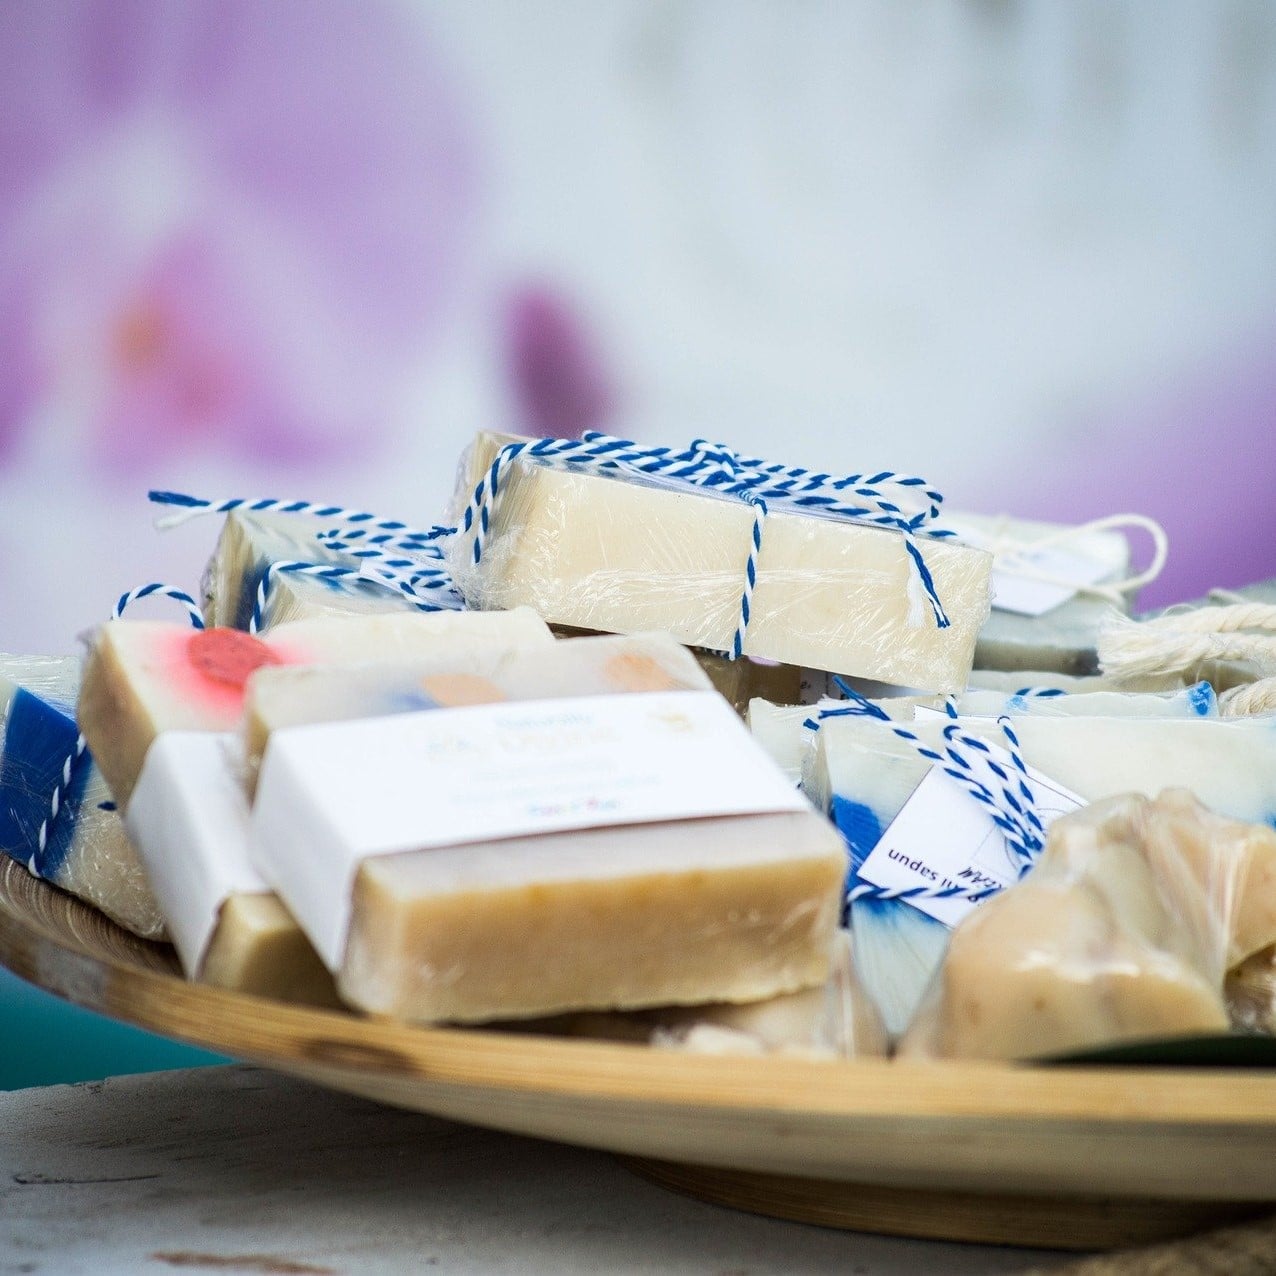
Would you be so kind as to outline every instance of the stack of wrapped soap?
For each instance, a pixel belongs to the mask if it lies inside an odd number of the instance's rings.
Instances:
[[[422,532],[333,505],[159,496],[190,511],[227,513],[203,581],[204,628],[116,619],[95,632],[85,661],[0,663],[0,846],[145,937],[170,937],[188,976],[240,992],[428,1022],[524,1024],[710,1053],[1028,1057],[1159,1035],[1276,1029],[1276,758],[1276,716],[1229,717],[1223,687],[1254,681],[1266,668],[1223,656],[1149,670],[1103,658],[1105,635],[1126,633],[1134,586],[1128,541],[1111,520],[1083,528],[948,513],[922,480],[885,473],[840,477],[771,464],[700,442],[679,453],[595,435],[578,441],[481,434],[466,455],[447,526]]]
[[[188,974],[245,991],[319,1002],[338,994],[348,1005],[416,1020],[478,1021],[590,1009],[760,1000],[820,985],[828,976],[845,862],[839,837],[785,782],[687,651],[665,635],[554,640],[530,611],[332,618],[277,625],[261,636],[126,620],[103,626],[90,653],[80,704],[81,723],[121,801]]]
[[[1268,965],[1276,934],[1276,833],[1269,827],[1226,820],[1207,810],[1184,790],[1168,790],[1155,800],[1131,795],[1102,801],[1055,823],[1040,862],[1023,882],[982,906],[955,929],[938,977],[900,1044],[903,1056],[1022,1057],[1058,1054],[1126,1041],[1223,1032],[1229,1028],[1228,975],[1260,956]]]

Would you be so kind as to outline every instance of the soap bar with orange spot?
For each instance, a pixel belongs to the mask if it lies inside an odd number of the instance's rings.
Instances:
[[[845,870],[844,844],[770,762],[685,648],[664,634],[565,639],[552,648],[516,652],[456,681],[440,666],[360,671],[347,680],[328,670],[261,669],[249,681],[249,729],[266,742],[253,816],[253,858],[336,975],[339,994],[358,1009],[420,1021],[479,1022],[584,1010],[752,1001],[817,986],[827,977]]]
[[[118,804],[126,805],[153,738],[166,730],[229,731],[239,727],[247,678],[258,668],[288,665],[400,660],[463,649],[513,649],[526,645],[551,646],[554,641],[545,624],[526,608],[504,613],[420,613],[313,619],[280,626],[259,638],[233,629],[194,630],[175,623],[114,620],[103,626],[94,639],[80,692],[78,715],[82,729]]]
[[[456,648],[410,662],[360,667],[271,668],[252,678],[245,701],[244,725],[248,774],[255,775],[272,731],[312,723],[331,722],[488,703],[580,695],[711,689],[711,682],[689,651],[664,634],[627,636],[603,636],[560,640],[554,645],[511,650],[479,647]]]

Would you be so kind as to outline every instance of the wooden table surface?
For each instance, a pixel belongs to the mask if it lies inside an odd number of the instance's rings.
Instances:
[[[1019,1273],[1057,1261],[1043,1252],[886,1239],[775,1221],[706,1205],[665,1191],[636,1177],[607,1154],[498,1133],[384,1107],[245,1065],[143,1075],[0,1094],[0,1273],[105,1276],[115,1273],[238,1272],[288,1276],[407,1272],[692,1273],[719,1276],[847,1272],[868,1276],[902,1273]]]

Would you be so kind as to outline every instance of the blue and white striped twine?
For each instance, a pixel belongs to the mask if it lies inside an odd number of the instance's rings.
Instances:
[[[57,816],[64,807],[66,796],[87,749],[87,743],[83,734],[78,732],[75,746],[64,762],[50,800],[48,811],[38,830],[36,848],[29,859],[27,867],[34,876],[42,877],[38,863],[43,856]],[[121,594],[111,613],[111,619],[119,619],[132,603],[151,596],[164,597],[179,603],[185,610],[193,628],[202,630],[206,625],[195,599],[186,591],[158,582],[152,582]]]
[[[987,742],[960,731],[956,706],[950,696],[945,705],[952,721],[942,729],[945,743],[942,753],[923,743],[916,734],[890,719],[888,715],[839,677],[834,680],[849,702],[845,707],[824,707],[802,725],[817,731],[825,720],[840,716],[866,717],[886,723],[897,737],[912,745],[919,755],[959,783],[971,797],[984,807],[1001,834],[1023,877],[1042,852],[1046,830],[1036,810],[1036,801],[1017,737],[1009,716],[997,718],[1011,759],[1009,767],[997,760]],[[997,893],[997,888],[974,891],[964,887],[932,887],[886,888],[862,881],[848,890],[848,903],[864,900],[906,900],[968,897],[974,902]]]
[[[920,624],[926,602],[939,629],[950,625],[915,537],[941,538],[954,534],[934,525],[944,498],[922,478],[887,471],[840,476],[740,455],[724,445],[695,439],[687,450],[645,446],[593,431],[580,439],[542,439],[512,443],[500,451],[476,487],[458,528],[436,526],[420,531],[399,520],[331,504],[273,498],[234,498],[211,500],[169,491],[151,491],[151,501],[177,508],[156,524],[167,528],[195,517],[235,511],[309,516],[346,525],[317,534],[327,548],[379,566],[364,578],[402,592],[424,609],[436,609],[440,604],[419,597],[418,590],[452,591],[451,580],[441,568],[429,569],[395,557],[396,553],[442,558],[441,542],[462,533],[471,535],[470,560],[479,564],[508,467],[518,458],[603,475],[631,474],[687,484],[747,501],[754,510],[737,623],[728,655],[740,658],[752,616],[764,524],[771,504],[900,531],[909,557],[910,624]],[[884,489],[921,496],[925,507],[908,515]],[[334,577],[320,564],[289,563],[277,569]],[[259,624],[263,603],[260,593],[253,624]]]
[[[248,626],[249,633],[259,633],[264,617],[270,591],[281,576],[296,575],[324,580],[344,580],[361,582],[380,587],[402,596],[419,611],[430,612],[458,609],[462,604],[454,593],[450,576],[445,570],[419,569],[413,578],[388,568],[354,567],[297,560],[277,560],[271,563],[259,582]],[[420,596],[421,589],[435,589],[449,592],[436,602]],[[435,577],[426,581],[420,577]]]
[[[327,549],[360,562],[359,568],[307,560],[279,560],[271,564],[259,583],[249,623],[249,632],[258,633],[265,615],[269,592],[282,575],[300,575],[326,580],[360,581],[395,592],[421,611],[458,610],[465,605],[453,585],[450,573],[441,565],[442,550],[438,542],[453,533],[455,529],[439,526],[424,530],[412,528],[407,522],[333,504],[271,498],[231,498],[212,500],[178,492],[153,490],[147,496],[154,503],[178,507],[176,512],[157,520],[157,527],[168,528],[196,517],[237,511],[289,515],[334,521],[345,525],[318,531],[315,539]]]
[[[696,440],[684,451],[663,447],[647,447],[592,431],[579,440],[543,439],[513,443],[501,450],[477,485],[457,531],[471,537],[470,559],[480,564],[493,513],[509,466],[519,459],[601,475],[632,474],[685,483],[750,502],[755,512],[737,626],[729,655],[740,658],[751,615],[764,520],[771,504],[900,531],[910,560],[910,623],[921,624],[921,600],[928,602],[938,628],[950,625],[915,537],[922,534],[935,538],[952,536],[953,532],[933,526],[944,498],[921,478],[888,472],[838,476],[741,456],[725,446]],[[927,503],[920,512],[909,515],[883,491],[884,487],[919,493]]]
[[[400,520],[388,519],[371,512],[350,509],[339,505],[272,498],[232,498],[212,500],[174,491],[150,490],[147,497],[152,503],[175,507],[175,512],[158,519],[155,526],[162,529],[174,527],[196,517],[234,512],[293,514],[353,525],[393,534],[400,538],[428,543],[451,532],[451,528],[434,528],[429,531],[419,530]]]

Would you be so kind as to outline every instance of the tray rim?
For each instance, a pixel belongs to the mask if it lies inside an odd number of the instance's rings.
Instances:
[[[1276,1070],[1088,1065],[1041,1066],[986,1061],[812,1060],[787,1057],[731,1057],[685,1054],[636,1045],[473,1028],[431,1027],[266,999],[195,983],[162,969],[164,949],[155,946],[154,966],[101,951],[70,937],[15,902],[14,881],[28,879],[17,895],[48,896],[95,928],[110,924],[87,905],[27,873],[26,868],[0,853],[0,965],[55,996],[138,1027],[276,1069],[356,1069],[367,1076],[509,1092],[656,1104],[674,1111],[681,1107],[760,1111],[793,1118],[873,1118],[976,1122],[1044,1121],[1103,1125],[1234,1127],[1276,1131]]]

